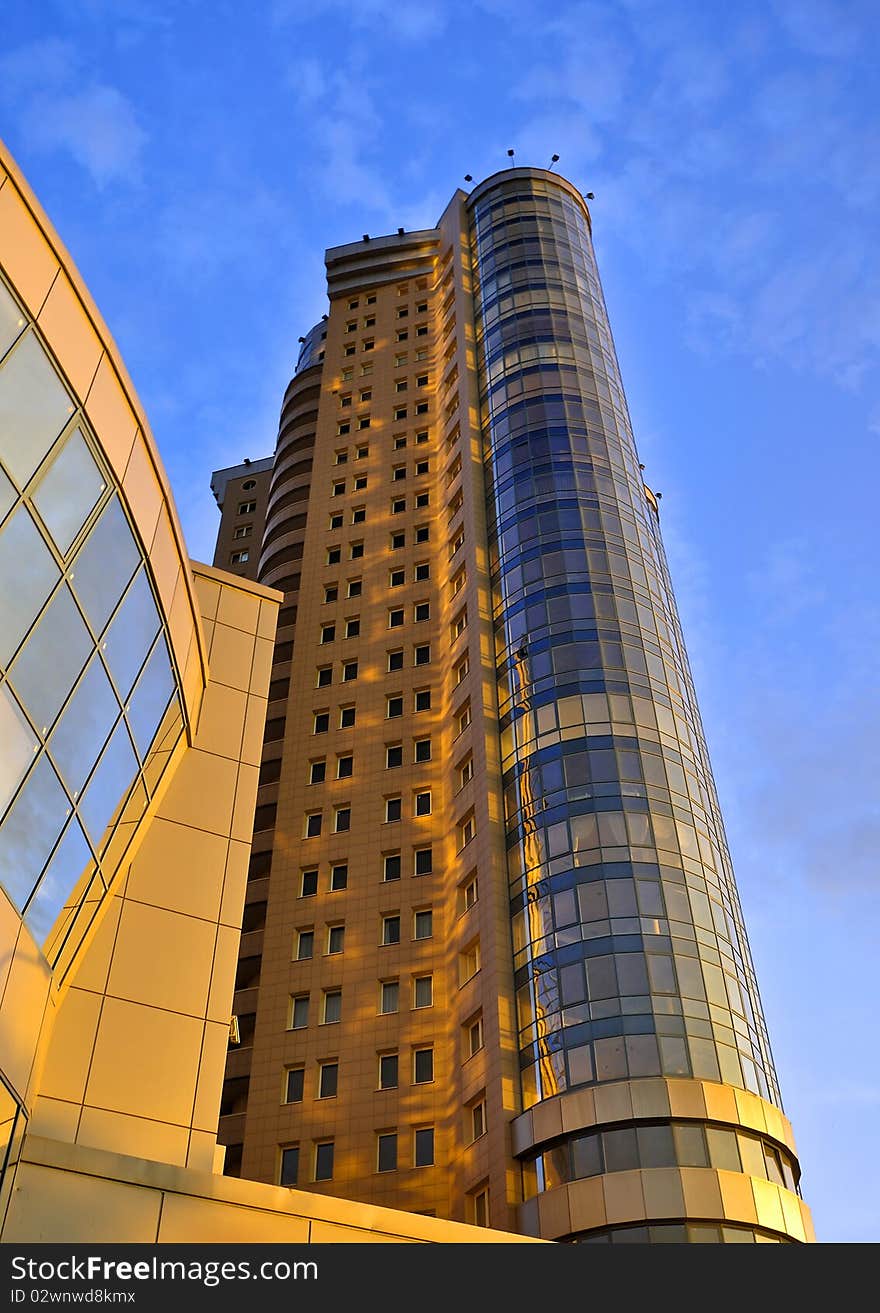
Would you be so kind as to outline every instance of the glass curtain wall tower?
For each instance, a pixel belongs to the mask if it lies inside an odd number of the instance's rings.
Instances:
[[[330,314],[305,337],[298,372],[286,394],[258,578],[284,591],[257,818],[252,873],[260,934],[239,965],[249,1044],[229,1056],[226,1141],[243,1174],[284,1180],[285,1145],[299,1170],[327,1145],[317,1188],[571,1242],[808,1239],[792,1133],[784,1115],[659,527],[658,503],[642,477],[594,256],[588,207],[574,185],[547,171],[514,167],[453,198],[435,229],[354,243],[327,251]],[[424,910],[433,918],[432,956],[404,928]],[[419,1162],[418,1130],[431,1129],[431,1160]],[[327,1039],[327,993],[343,1024]],[[398,1001],[431,976],[410,1012]],[[400,843],[401,810],[420,819]],[[355,993],[356,1024],[344,1027]]]

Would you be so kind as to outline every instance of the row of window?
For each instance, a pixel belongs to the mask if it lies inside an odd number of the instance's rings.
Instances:
[[[342,549],[340,545],[334,544],[326,550],[325,565],[330,566],[340,564],[342,557]],[[389,550],[400,550],[406,546],[406,531],[396,531],[389,536]],[[364,544],[361,540],[348,543],[348,560],[356,560],[363,559],[364,553]],[[428,525],[416,525],[414,531],[414,543],[419,544],[430,541],[430,529]]]
[[[433,1045],[413,1047],[411,1051],[411,1084],[426,1084],[434,1082],[434,1054]],[[338,1059],[334,1058],[317,1063],[316,1099],[335,1098],[339,1092]],[[378,1054],[378,1090],[399,1089],[400,1064],[398,1051]],[[297,1065],[287,1069],[285,1075],[284,1101],[288,1103],[303,1102],[305,1085],[305,1065]]]
[[[317,1182],[332,1181],[334,1174],[334,1140],[325,1140],[314,1143],[311,1180]],[[424,1127],[414,1129],[412,1140],[412,1165],[417,1168],[434,1165],[434,1127]],[[392,1171],[398,1168],[398,1134],[395,1130],[377,1133],[377,1171]],[[299,1144],[281,1147],[279,1174],[279,1185],[293,1187],[299,1183],[301,1150]]]
[[[361,338],[360,347],[361,352],[369,352],[375,349],[375,337]],[[429,329],[427,323],[415,324],[414,337],[428,337]],[[357,344],[352,342],[343,346],[343,354],[347,359],[356,355],[358,348]],[[409,329],[397,329],[395,335],[395,339],[399,344],[409,340]],[[357,332],[357,321],[348,321],[346,325],[346,332]]]
[[[463,733],[472,722],[471,702],[467,701],[454,715],[456,737]],[[330,710],[324,709],[313,713],[313,735],[327,733],[330,728]],[[356,723],[356,708],[351,704],[339,708],[338,728],[353,728]],[[413,648],[413,665],[417,667],[430,663],[430,645],[420,645]],[[388,653],[388,672],[395,672],[404,669],[403,649],[397,649]],[[431,705],[430,690],[419,690],[414,694],[416,711],[427,711]],[[429,746],[416,747],[414,761],[426,761],[431,759],[430,739],[417,739],[415,743]],[[388,699],[388,718],[396,718],[403,714],[402,694]],[[354,680],[357,676],[357,662],[343,664],[343,679]],[[467,657],[454,668],[459,684],[467,673]],[[386,761],[388,766],[402,765],[402,748],[400,744],[386,745],[389,749],[401,747],[400,755],[395,751],[392,756],[399,759]],[[325,676],[319,681],[322,687],[333,682]],[[344,675],[348,664],[356,667],[351,675]],[[332,671],[331,667],[319,668],[319,675],[326,670]]]
[[[421,623],[430,619],[430,601],[423,600],[412,603],[412,622]],[[345,618],[340,636],[348,639],[360,636],[360,615]],[[337,638],[337,628],[335,620],[320,624],[320,641],[322,645],[335,642]],[[396,607],[388,609],[387,618],[387,628],[401,627],[406,621],[405,608]]]
[[[412,761],[417,764],[432,761],[432,741],[430,737],[413,739],[413,748]],[[404,763],[402,742],[385,744],[386,752],[386,769],[401,767]],[[340,728],[350,728],[355,726],[355,707],[341,707],[340,712]],[[329,712],[316,713],[314,734],[319,734],[329,732]],[[322,779],[314,778],[311,783],[321,783]],[[321,834],[320,825],[314,833]],[[303,837],[313,837],[310,833]]]
[[[390,514],[404,514],[407,509],[407,501],[405,497],[395,497],[389,502]],[[360,506],[352,509],[351,516],[351,524],[357,524],[366,523],[366,506]],[[426,509],[430,504],[430,493],[426,491],[417,494],[414,500],[414,509]],[[346,484],[345,480],[334,481],[331,494],[335,497],[344,495],[346,491]],[[355,480],[355,491],[363,490],[367,485],[366,475]]]

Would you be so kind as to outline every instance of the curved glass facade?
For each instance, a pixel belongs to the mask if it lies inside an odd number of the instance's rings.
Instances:
[[[779,1104],[778,1089],[697,705],[659,531],[656,503],[643,483],[591,242],[589,214],[576,190],[556,176],[518,169],[481,185],[470,198],[477,351],[486,478],[523,1106],[576,1087],[651,1075],[700,1077],[749,1090]]]
[[[52,964],[71,935],[80,938],[100,902],[183,726],[178,682],[142,550],[132,530],[109,467],[37,333],[5,286],[0,282],[0,615],[0,744],[0,882]]]

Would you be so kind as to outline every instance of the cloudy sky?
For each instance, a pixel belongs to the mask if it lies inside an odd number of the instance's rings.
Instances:
[[[164,456],[193,556],[211,559],[217,516],[208,487],[212,469],[270,453],[299,338],[324,312],[323,248],[402,226],[431,227],[466,172],[478,179],[515,161],[543,166],[558,152],[560,171],[596,197],[592,207],[598,254],[640,450],[650,483],[663,493],[663,524],[786,1104],[795,1126],[820,1240],[880,1240],[877,1197],[880,1058],[877,1021],[880,860],[876,443],[880,432],[880,160],[876,4],[858,0],[349,0],[5,0],[0,77],[0,131],[70,250],[119,344]]]

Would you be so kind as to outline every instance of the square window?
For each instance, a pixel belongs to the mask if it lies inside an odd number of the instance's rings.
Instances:
[[[404,329],[405,330],[398,330],[396,333],[396,342],[405,342],[408,338],[408,330]]]
[[[430,974],[414,978],[414,1008],[420,1008],[433,1006],[433,976]]]
[[[352,525],[366,522],[366,507],[358,507],[352,510],[351,521]]]
[[[414,1050],[414,1072],[413,1083],[431,1083],[434,1078],[433,1048],[424,1048]]]
[[[356,459],[360,460],[368,457],[369,451],[369,446],[359,446],[356,451]]]
[[[471,722],[471,711],[470,704],[468,701],[464,706],[457,714],[456,721],[457,734],[463,733],[469,726]]]
[[[314,723],[313,734],[326,733],[329,729],[329,712],[319,712],[314,714]]]
[[[331,955],[344,952],[344,945],[345,929],[344,925],[336,925],[328,927],[328,933],[327,954]]]
[[[405,512],[406,508],[406,502],[405,498],[396,498],[392,500],[391,507],[392,514],[400,514]]]
[[[253,526],[249,524],[240,526],[234,530],[233,539],[239,539],[251,536],[253,528]]]
[[[482,1099],[471,1106],[470,1112],[471,1114],[471,1138],[473,1142],[478,1139],[486,1132],[486,1112],[485,1103]]]
[[[325,586],[324,593],[324,604],[330,604],[336,602],[338,599],[338,586],[334,584],[335,585]]]
[[[431,690],[417,690],[414,696],[414,708],[416,712],[423,712],[431,709]]]
[[[348,877],[348,867],[347,863],[341,863],[333,866],[331,870],[330,887],[331,891],[340,891],[347,889]]]
[[[302,870],[301,885],[301,897],[307,897],[312,896],[317,894],[318,884],[318,870],[313,868]]]
[[[403,696],[396,695],[387,699],[387,709],[386,714],[387,718],[395,718],[403,715]]]
[[[385,819],[386,823],[396,822],[401,820],[402,810],[402,801],[399,795],[395,797],[390,797],[386,799],[386,812]]]
[[[467,654],[454,666],[455,680],[456,684],[460,684],[469,673],[469,658]]]
[[[465,912],[475,905],[478,898],[478,884],[476,876],[473,876],[460,887],[459,894],[460,909]]]
[[[382,925],[382,946],[392,945],[399,944],[400,940],[400,919],[399,915],[391,915],[383,918]]]
[[[424,581],[430,578],[430,564],[427,562],[421,562],[416,565],[414,571],[414,581]]]
[[[346,486],[344,480],[340,481],[334,481],[332,488],[332,494],[334,497],[344,495]]]
[[[366,297],[366,305],[372,305],[376,304],[377,298],[375,294],[371,294]]]
[[[431,908],[421,911],[417,911],[414,916],[414,939],[419,940],[431,938],[433,934],[433,921]]]
[[[345,755],[337,758],[337,779],[350,778],[353,774],[353,755]]]
[[[303,930],[298,932],[297,941],[297,947],[296,960],[308,960],[313,957],[314,945],[314,934],[313,930]]]
[[[404,666],[404,654],[403,649],[388,651],[388,662],[387,666],[388,672],[392,672],[402,670]]]
[[[291,1000],[291,1029],[298,1029],[307,1027],[308,1023],[309,1007],[309,994],[293,996]]]
[[[395,587],[402,586],[405,582],[405,569],[398,569],[390,572],[390,586]]]
[[[322,830],[322,821],[323,817],[321,812],[307,814],[305,821],[305,828],[304,837],[320,837]]]
[[[416,327],[416,336],[419,337],[428,336],[428,328],[427,324],[421,324]]]
[[[388,627],[390,628],[403,626],[405,615],[403,608],[389,610],[389,616]]]
[[[397,319],[402,319],[408,317],[408,307],[404,306],[397,308],[396,315]]]
[[[328,565],[338,564],[341,559],[341,548],[337,546],[338,547],[332,547],[327,550],[326,563]]]
[[[380,1014],[394,1014],[398,1012],[399,1008],[399,982],[395,980],[381,982],[380,991]]]
[[[341,372],[341,381],[345,382],[350,381],[353,377],[353,367],[344,367]]]
[[[341,1021],[341,1003],[342,995],[341,990],[330,990],[324,992],[324,1011],[323,1020],[324,1024],[334,1024]]]
[[[414,649],[414,664],[417,666],[425,665],[430,663],[430,645],[426,644],[422,645],[417,645]]]
[[[400,465],[394,467],[392,473],[392,481],[403,481],[406,477],[406,464]]]
[[[346,620],[345,637],[350,638],[358,637],[360,633],[360,624],[359,617],[353,617]]]
[[[429,375],[419,375],[416,380],[417,386],[422,387],[428,386],[429,380]]]
[[[429,440],[429,433],[427,430],[417,431],[416,438],[417,444],[426,444]]]
[[[379,1089],[393,1089],[398,1087],[398,1054],[380,1054],[379,1059]]]
[[[395,390],[398,394],[406,391],[408,386],[407,380],[405,379],[399,379],[395,381]]]
[[[488,1188],[484,1188],[472,1196],[473,1221],[476,1226],[489,1227],[489,1193]]]
[[[335,455],[335,465],[345,465],[348,461],[348,451],[344,449],[336,452]]]
[[[249,560],[249,550],[243,550],[243,551],[232,552],[230,559],[232,564],[245,563]]]
[[[401,744],[396,745],[390,745],[386,747],[386,768],[390,769],[403,766],[403,748]]]
[[[398,407],[394,408],[393,415],[394,420],[397,421],[405,420],[407,417],[407,408],[405,407]]]
[[[421,348],[416,351],[415,355],[415,359],[418,361],[427,360],[429,353],[426,348]]]
[[[357,319],[346,321],[345,330],[347,332],[353,332],[357,330]]]
[[[289,1146],[281,1149],[281,1153],[279,1169],[279,1182],[280,1186],[292,1187],[297,1185],[299,1169],[299,1146]]]
[[[415,850],[414,873],[417,877],[431,874],[433,870],[433,854],[431,846]],[[430,795],[428,797],[430,801]]]
[[[335,624],[326,624],[321,626],[321,643],[323,644],[332,643],[335,639]]]
[[[351,344],[344,347],[344,355],[347,357],[355,356],[356,351],[355,345]]]
[[[429,462],[425,460],[416,463],[415,472],[417,476],[423,476],[429,474]]]
[[[469,815],[459,826],[459,848],[464,847],[473,839],[475,832],[475,823],[473,815]]]
[[[429,526],[425,525],[417,526],[415,532],[415,539],[416,543],[423,543],[429,541],[430,532],[429,531]]]
[[[336,1097],[338,1081],[338,1063],[323,1063],[319,1066],[318,1099]]]
[[[356,297],[355,299],[349,300],[347,308],[351,310],[357,309],[359,305],[359,301]]]
[[[399,532],[391,535],[391,550],[398,550],[405,547],[405,532]]]
[[[383,877],[384,881],[392,881],[401,879],[401,862],[400,853],[388,854],[384,857],[383,870]]]
[[[429,492],[422,492],[417,495],[416,500],[416,507],[419,508],[428,507],[430,496]]]
[[[367,488],[368,484],[368,480],[366,475],[362,475],[356,477],[354,486],[356,490],[363,490]]]
[[[427,602],[416,603],[414,610],[414,620],[417,622],[427,621],[430,617],[430,604]]]
[[[385,1172],[397,1170],[397,1134],[393,1132],[386,1132],[377,1134],[377,1172]]]
[[[474,770],[473,763],[473,758],[469,755],[462,763],[458,769],[459,787],[463,787],[473,779]]]
[[[414,1140],[414,1167],[434,1165],[434,1128],[423,1128],[415,1131]]]
[[[475,976],[480,969],[481,961],[479,940],[477,940],[460,954],[459,963],[459,983],[463,985]]]
[[[430,815],[432,810],[432,797],[430,791],[422,791],[415,794],[414,809],[416,816],[423,816]],[[417,868],[417,873],[420,873]]]
[[[337,513],[330,516],[329,526],[331,530],[337,530],[342,528],[343,524],[343,516],[341,513]],[[330,549],[333,550],[340,550],[338,549]]]
[[[350,546],[350,551],[349,555],[351,560],[361,559],[364,554],[364,545],[361,541],[360,543],[352,543]]]
[[[356,580],[349,580],[347,587],[347,596],[349,599],[361,596],[362,594],[362,582],[361,578]]]
[[[406,448],[407,443],[406,436],[399,435],[394,438],[394,450],[401,450]]]
[[[369,416],[361,416],[358,420],[358,430],[362,431],[370,428],[371,424],[371,420]]]
[[[432,746],[430,737],[423,739],[419,739],[414,741],[414,761],[418,763],[423,763],[431,760],[432,752]]]
[[[302,1102],[304,1093],[304,1067],[287,1069],[285,1087],[285,1103]]]
[[[373,374],[373,361],[370,362],[362,363],[360,367],[360,376],[368,376]],[[346,354],[353,354],[353,351],[346,351]]]
[[[355,726],[356,720],[356,709],[353,705],[340,708],[340,720],[339,722],[340,728],[350,728]]]
[[[374,349],[374,340],[372,339],[362,340],[362,350],[366,352]]]
[[[351,810],[349,806],[337,808],[335,812],[335,833],[347,832],[350,830]]]
[[[329,1181],[333,1179],[334,1161],[334,1143],[331,1141],[317,1144],[315,1151],[315,1164],[314,1181]]]
[[[394,364],[395,368],[399,368],[407,364],[407,352],[396,353],[394,357]]]
[[[345,421],[337,423],[337,436],[347,436],[351,431],[351,425],[349,421]]]
[[[364,318],[363,324],[364,328],[375,327],[376,319],[375,315],[369,315]]]
[[[309,780],[310,784],[319,784],[324,782],[326,777],[326,762],[323,760],[311,762]]]
[[[427,301],[423,301],[416,304],[416,313],[427,313],[428,307]]]

